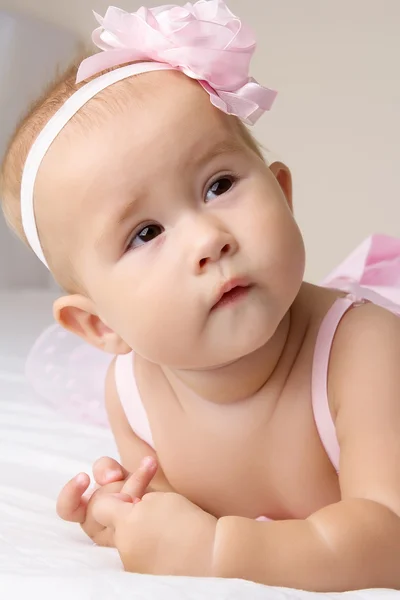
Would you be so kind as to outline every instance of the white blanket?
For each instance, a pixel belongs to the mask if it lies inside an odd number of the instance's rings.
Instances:
[[[314,594],[292,590],[265,587],[241,581],[180,578],[152,577],[123,573],[115,550],[96,547],[82,534],[78,526],[62,522],[55,514],[55,499],[63,483],[78,471],[88,470],[92,461],[102,455],[117,455],[110,432],[94,427],[70,422],[37,399],[24,381],[23,368],[26,354],[33,340],[45,324],[51,322],[51,295],[42,293],[0,295],[0,583],[0,600],[28,599],[33,600],[119,600],[204,600],[208,599],[253,600],[310,600],[317,598],[349,600],[388,599],[400,597],[400,593],[388,590],[363,591],[344,594]]]

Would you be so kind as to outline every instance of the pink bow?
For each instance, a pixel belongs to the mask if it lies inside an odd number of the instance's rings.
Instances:
[[[101,26],[92,33],[93,42],[103,51],[84,60],[78,70],[77,83],[111,67],[134,61],[154,61],[168,64],[199,82],[210,95],[212,104],[226,113],[235,115],[248,124],[254,124],[263,113],[271,108],[277,92],[262,86],[249,76],[250,61],[256,46],[254,35],[228,8],[222,0],[200,0],[193,4],[189,2],[183,6],[166,5],[151,9],[142,7],[135,13],[128,13],[115,7],[109,7],[104,18],[94,13]]]

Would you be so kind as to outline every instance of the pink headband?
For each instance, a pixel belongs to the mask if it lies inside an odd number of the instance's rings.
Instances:
[[[225,113],[237,116],[246,124],[253,125],[264,112],[270,109],[276,96],[276,92],[262,86],[249,76],[249,65],[256,46],[254,35],[228,8],[222,0],[200,0],[194,4],[188,3],[183,7],[167,5],[151,9],[142,7],[135,13],[129,13],[114,7],[109,7],[104,18],[95,15],[101,26],[93,32],[92,41],[103,51],[84,60],[78,70],[77,83],[96,75],[109,68],[138,61],[111,71],[94,79],[76,91],[52,117],[38,136],[27,157],[21,182],[21,203],[22,225],[29,244],[40,260],[47,266],[37,231],[34,209],[34,186],[41,163],[52,143],[72,117],[92,98],[104,89],[117,82],[134,75],[157,70],[178,70],[198,82],[209,93],[212,104]]]

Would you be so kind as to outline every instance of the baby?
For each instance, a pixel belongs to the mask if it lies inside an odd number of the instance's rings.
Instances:
[[[201,1],[183,8],[169,6],[128,14],[110,7],[93,39],[103,51],[82,63],[78,76],[74,67],[37,103],[13,136],[2,170],[2,200],[7,222],[49,268],[66,293],[53,304],[57,323],[113,357],[106,378],[106,407],[123,465],[104,457],[93,468],[99,488],[88,501],[89,475],[79,474],[60,492],[58,513],[67,520],[78,521],[97,544],[116,545],[126,570],[144,573],[243,578],[266,584],[320,591],[338,591],[370,587],[400,587],[400,308],[378,295],[358,287],[353,295],[303,282],[305,258],[303,240],[293,216],[291,175],[285,163],[264,156],[246,127],[271,107],[275,94],[248,77],[248,63],[255,46],[251,33],[220,0]]]

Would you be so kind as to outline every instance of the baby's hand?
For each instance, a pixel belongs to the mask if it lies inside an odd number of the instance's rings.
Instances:
[[[97,460],[93,467],[93,474],[97,489],[87,493],[91,478],[85,473],[80,473],[65,485],[60,494],[57,501],[57,512],[60,517],[67,521],[80,523],[83,530],[96,544],[103,546],[114,546],[114,531],[97,522],[92,513],[92,508],[95,497],[107,493],[120,493],[126,481],[129,480],[129,493],[141,498],[157,471],[157,463],[154,458],[148,457],[143,460],[138,470],[132,475],[121,466],[117,461],[107,457]],[[130,500],[131,495],[125,499]]]
[[[93,514],[98,523],[115,531],[115,545],[120,555],[125,570],[139,573],[164,575],[208,576],[212,575],[212,561],[217,519],[205,512],[181,495],[169,492],[156,492],[145,494],[141,500],[131,498],[131,503],[124,492],[132,491],[132,482],[128,479],[121,494],[104,494],[95,498],[93,504]]]

